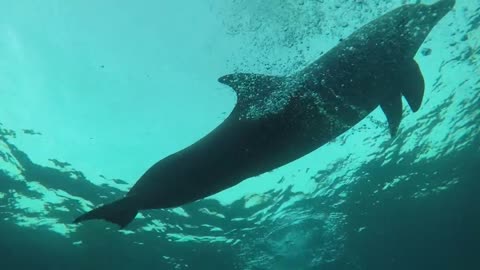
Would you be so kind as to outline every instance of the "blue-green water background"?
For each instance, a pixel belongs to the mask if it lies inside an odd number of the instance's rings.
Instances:
[[[115,1],[1,0],[0,5],[0,200],[0,269],[279,269],[479,269],[480,217],[479,181],[480,149],[480,0],[458,0],[455,9],[438,24],[424,44],[416,57],[426,80],[425,100],[420,112],[413,114],[407,109],[397,137],[392,140],[388,134],[384,116],[376,111],[350,131],[306,157],[204,200],[180,208],[144,212],[125,231],[99,221],[79,226],[70,224],[74,217],[95,206],[119,198],[138,178],[154,162],[192,143],[206,134],[223,120],[233,108],[236,98],[229,88],[216,82],[219,76],[237,71],[271,74],[285,74],[297,70],[317,58],[363,24],[402,4],[416,1],[291,0]]]

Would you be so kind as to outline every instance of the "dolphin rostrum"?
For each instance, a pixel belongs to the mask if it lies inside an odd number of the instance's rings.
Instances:
[[[402,117],[402,95],[415,113],[420,108],[424,92],[424,79],[414,57],[431,30],[454,6],[456,0],[441,0],[432,5],[416,4],[402,6],[365,25],[324,55],[299,72],[286,76],[273,76],[243,73],[230,74],[219,78],[220,82],[233,88],[237,95],[237,104],[225,121],[204,137],[190,146],[159,161],[147,170],[123,198],[95,209],[77,218],[75,223],[93,219],[103,219],[116,224],[123,228],[132,221],[140,210],[177,207],[206,197],[233,186],[246,179],[272,170],[295,160],[313,151],[351,128],[379,105],[386,116],[392,137],[396,134]]]

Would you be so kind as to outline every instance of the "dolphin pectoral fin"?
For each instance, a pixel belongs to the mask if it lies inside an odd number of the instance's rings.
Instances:
[[[402,95],[404,96],[412,111],[414,112],[418,111],[422,103],[424,94],[425,84],[423,76],[419,67],[415,60],[411,59],[407,63],[403,64],[396,77],[393,82],[399,90],[396,90],[396,94],[383,102],[380,105],[387,118],[388,123],[391,136],[394,137],[396,134],[402,118],[403,109],[402,100]]]
[[[107,204],[92,210],[80,216],[74,220],[74,223],[78,223],[89,220],[98,219],[102,219],[118,225],[123,228],[127,225],[134,219],[138,212],[137,208],[134,207],[129,197],[124,198],[109,204]]]
[[[229,86],[234,90],[237,96],[237,102],[235,109],[242,114],[245,114],[249,108],[260,107],[270,103],[276,103],[275,94],[283,89],[284,77],[247,73],[235,73],[222,76],[218,80],[219,82]]]
[[[380,105],[383,111],[386,116],[389,126],[390,133],[393,138],[396,134],[402,118],[402,102],[401,95],[399,94],[394,96]]]
[[[418,111],[422,103],[423,98],[424,94],[425,84],[423,76],[419,67],[416,61],[412,59],[412,60],[407,63],[402,74],[402,78],[406,78],[401,82],[401,87],[402,87],[401,91],[408,103],[410,108],[414,112]]]

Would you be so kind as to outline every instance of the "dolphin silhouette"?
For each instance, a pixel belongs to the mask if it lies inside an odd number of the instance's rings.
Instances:
[[[140,210],[177,207],[206,197],[233,186],[246,179],[272,170],[295,160],[313,151],[351,128],[380,105],[386,116],[392,137],[396,134],[402,117],[402,95],[406,99],[412,111],[416,112],[421,107],[424,91],[424,79],[414,57],[430,31],[454,6],[456,0],[442,0],[432,5],[417,4],[405,5],[393,10],[365,25],[324,55],[299,72],[286,76],[273,76],[243,73],[230,74],[219,78],[220,82],[233,88],[237,95],[237,102],[231,114],[217,127],[207,135],[190,146],[159,161],[147,170],[123,198],[90,211],[77,218],[74,223],[95,219],[103,219],[116,224],[123,228],[132,221]]]

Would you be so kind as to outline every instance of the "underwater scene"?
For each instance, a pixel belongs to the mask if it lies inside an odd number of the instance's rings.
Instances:
[[[0,9],[0,269],[11,270],[99,269],[252,270],[415,270],[480,270],[480,0],[218,0],[184,1],[162,0],[116,1],[1,0]]]

